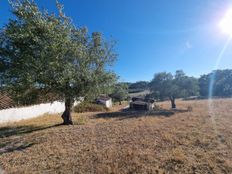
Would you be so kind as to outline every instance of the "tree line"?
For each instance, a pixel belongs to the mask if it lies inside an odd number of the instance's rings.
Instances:
[[[216,70],[208,74],[203,75],[198,78],[188,76],[181,70],[177,70],[174,75],[170,73],[164,72],[156,73],[153,78],[150,82],[139,81],[139,82],[129,84],[129,89],[133,89],[135,91],[141,89],[150,89],[151,93],[145,97],[157,99],[158,100],[164,100],[169,99],[171,102],[171,107],[174,108],[176,107],[175,100],[177,98],[186,98],[192,96],[205,97],[203,98],[212,97],[232,97],[232,70],[228,69],[225,70]]]

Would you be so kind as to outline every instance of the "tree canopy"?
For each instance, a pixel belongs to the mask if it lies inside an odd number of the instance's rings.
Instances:
[[[105,41],[100,33],[96,32],[89,35],[86,27],[77,27],[72,23],[70,18],[66,17],[63,11],[63,6],[57,2],[57,7],[59,15],[55,15],[55,13],[49,13],[45,10],[42,12],[34,1],[25,0],[11,1],[12,11],[15,17],[9,20],[8,24],[1,29],[0,34],[0,62],[1,70],[0,75],[2,76],[3,84],[16,96],[20,97],[26,94],[32,89],[41,89],[47,92],[51,92],[59,95],[61,99],[65,101],[66,108],[63,119],[65,124],[72,124],[70,112],[70,109],[75,98],[88,96],[92,93],[99,93],[115,81],[116,77],[109,67],[113,64],[117,56],[114,51],[114,41]]]
[[[193,77],[189,77],[185,75],[185,73],[181,70],[176,71],[176,72],[174,76],[170,73],[163,72],[155,74],[153,79],[152,80],[149,85],[150,89],[153,94],[157,98],[161,100],[168,98],[171,100],[172,104],[172,108],[175,108],[175,100],[176,98],[185,97],[196,95],[198,95],[199,88],[197,79]]]
[[[115,85],[112,93],[110,96],[112,97],[114,101],[120,102],[121,105],[121,101],[126,100],[128,97],[128,85],[124,83],[119,83]]]
[[[199,78],[199,82],[200,92],[201,96],[204,96],[208,97],[209,95],[209,90],[211,83],[212,85],[212,96],[216,96],[227,97],[232,96],[232,70],[226,69],[228,70],[216,70],[208,74],[204,75],[203,75]]]

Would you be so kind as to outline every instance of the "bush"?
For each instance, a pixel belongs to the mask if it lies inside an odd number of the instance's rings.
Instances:
[[[109,110],[109,109],[102,105],[91,103],[86,102],[82,102],[82,103],[74,107],[73,111],[78,113],[89,112],[104,112]]]

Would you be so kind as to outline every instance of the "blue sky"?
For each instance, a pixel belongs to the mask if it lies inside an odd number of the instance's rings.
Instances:
[[[158,72],[165,71],[174,73],[178,69],[183,69],[188,75],[198,77],[202,74],[207,73],[213,70],[222,49],[227,41],[229,36],[223,33],[218,26],[219,22],[223,17],[228,9],[232,8],[232,0],[136,0],[59,0],[64,4],[66,15],[72,17],[74,23],[78,26],[87,26],[90,32],[95,31],[101,31],[106,38],[113,37],[117,42],[116,50],[119,55],[113,70],[120,76],[122,81],[128,81],[132,82],[142,80],[151,80],[154,74]],[[7,0],[0,0],[0,26],[3,26],[11,16],[9,4]],[[223,55],[219,65],[219,69],[232,68],[232,41]],[[55,11],[55,0],[35,0],[40,6],[46,8],[51,12]]]

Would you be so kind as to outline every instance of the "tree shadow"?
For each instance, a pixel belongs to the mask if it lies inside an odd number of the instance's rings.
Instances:
[[[17,151],[21,151],[33,146],[34,145],[37,143],[33,142],[24,142],[20,141],[19,143],[19,141],[13,142],[8,142],[10,141],[6,142],[2,144],[0,142],[0,155],[6,153]]]
[[[95,118],[102,118],[107,119],[112,118],[116,118],[120,120],[132,118],[136,118],[144,116],[159,116],[170,117],[174,115],[177,113],[190,112],[187,110],[182,109],[168,110],[162,109],[162,110],[144,111],[140,111],[128,109],[124,109],[117,112],[100,113],[95,116]]]
[[[0,128],[0,155],[2,154],[11,152],[16,151],[21,151],[30,147],[31,147],[39,142],[38,140],[33,138],[30,140],[26,140],[21,137],[18,137],[17,136],[27,134],[34,132],[35,132],[48,129],[51,128],[60,126],[63,124],[55,124],[57,125],[45,126],[35,126],[31,125],[27,126],[15,126],[11,125],[3,127]],[[12,137],[15,136],[17,137]]]
[[[0,130],[0,138],[8,137],[18,135],[26,134],[34,132],[43,130],[59,126],[63,125],[61,124],[57,124],[55,125],[49,126],[43,127],[45,126],[32,126],[34,125],[26,126],[9,126],[1,127]]]

